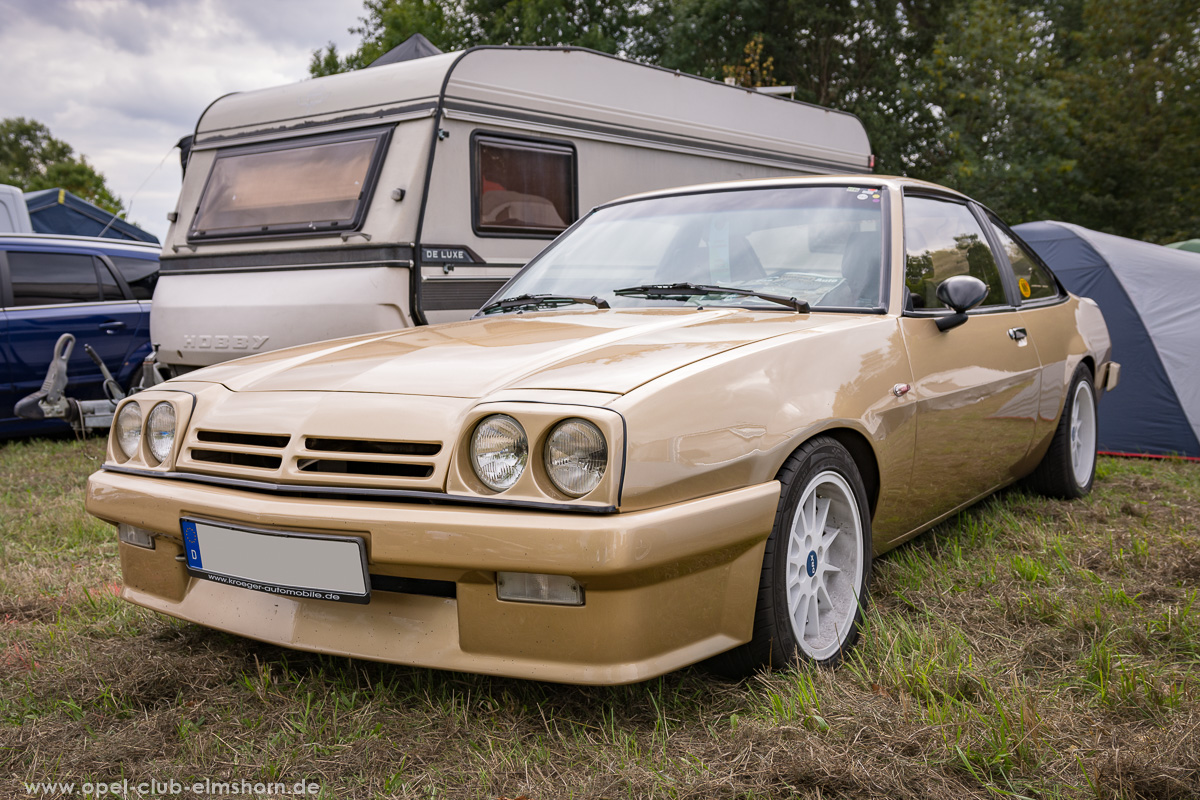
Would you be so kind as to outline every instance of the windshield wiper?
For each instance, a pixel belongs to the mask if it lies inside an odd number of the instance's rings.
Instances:
[[[754,297],[787,306],[800,313],[810,312],[809,302],[797,298],[737,288],[712,285],[701,285],[689,283],[675,283],[673,284],[656,284],[631,287],[615,290],[614,294],[620,296],[640,296],[650,299],[659,299],[682,298],[694,296],[725,294],[739,296]]]
[[[609,309],[611,305],[605,300],[595,296],[586,297],[552,294],[524,294],[517,296],[502,299],[488,304],[479,310],[478,314],[485,314],[491,311],[501,311],[520,308],[554,308],[576,304],[589,304],[601,309]]]

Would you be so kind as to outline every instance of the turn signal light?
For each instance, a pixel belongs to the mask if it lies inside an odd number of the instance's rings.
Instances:
[[[151,549],[155,548],[153,532],[123,523],[118,524],[118,525],[118,533],[120,541],[140,547]]]
[[[576,580],[568,576],[509,572],[498,572],[497,577],[497,596],[502,600],[521,602],[576,606],[584,605],[583,590]]]

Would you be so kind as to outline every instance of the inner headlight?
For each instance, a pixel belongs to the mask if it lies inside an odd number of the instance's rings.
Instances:
[[[480,481],[493,491],[502,492],[512,487],[524,472],[528,459],[528,439],[522,426],[512,417],[505,415],[493,415],[483,419],[476,427],[471,442],[470,454],[473,468]]]
[[[137,451],[141,435],[142,417],[139,404],[135,402],[129,402],[124,405],[117,418],[116,427],[116,441],[120,450],[126,458],[131,458]]]
[[[159,402],[151,411],[147,419],[146,434],[150,453],[160,463],[170,455],[174,445],[176,428],[176,416],[173,406],[167,402]]]
[[[559,423],[551,432],[547,439],[544,451],[545,466],[550,479],[559,490],[573,497],[579,497],[592,491],[599,484],[605,473],[608,458],[606,441],[602,433],[594,424],[582,419],[571,419]]]

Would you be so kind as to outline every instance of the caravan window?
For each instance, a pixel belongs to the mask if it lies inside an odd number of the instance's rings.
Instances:
[[[189,240],[287,234],[311,234],[353,229],[361,225],[390,130],[372,130],[228,149],[218,152],[189,233]]]
[[[577,219],[575,173],[575,152],[571,145],[565,144],[477,135],[473,147],[474,225],[477,233],[487,233],[554,236]]]

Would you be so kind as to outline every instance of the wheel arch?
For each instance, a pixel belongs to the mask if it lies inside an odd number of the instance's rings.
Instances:
[[[867,493],[869,513],[873,516],[878,502],[881,486],[880,473],[876,454],[867,437],[859,431],[848,427],[833,427],[818,431],[797,442],[787,455],[788,459],[802,448],[806,443],[819,436],[825,436],[833,439],[846,448],[858,469]]]

